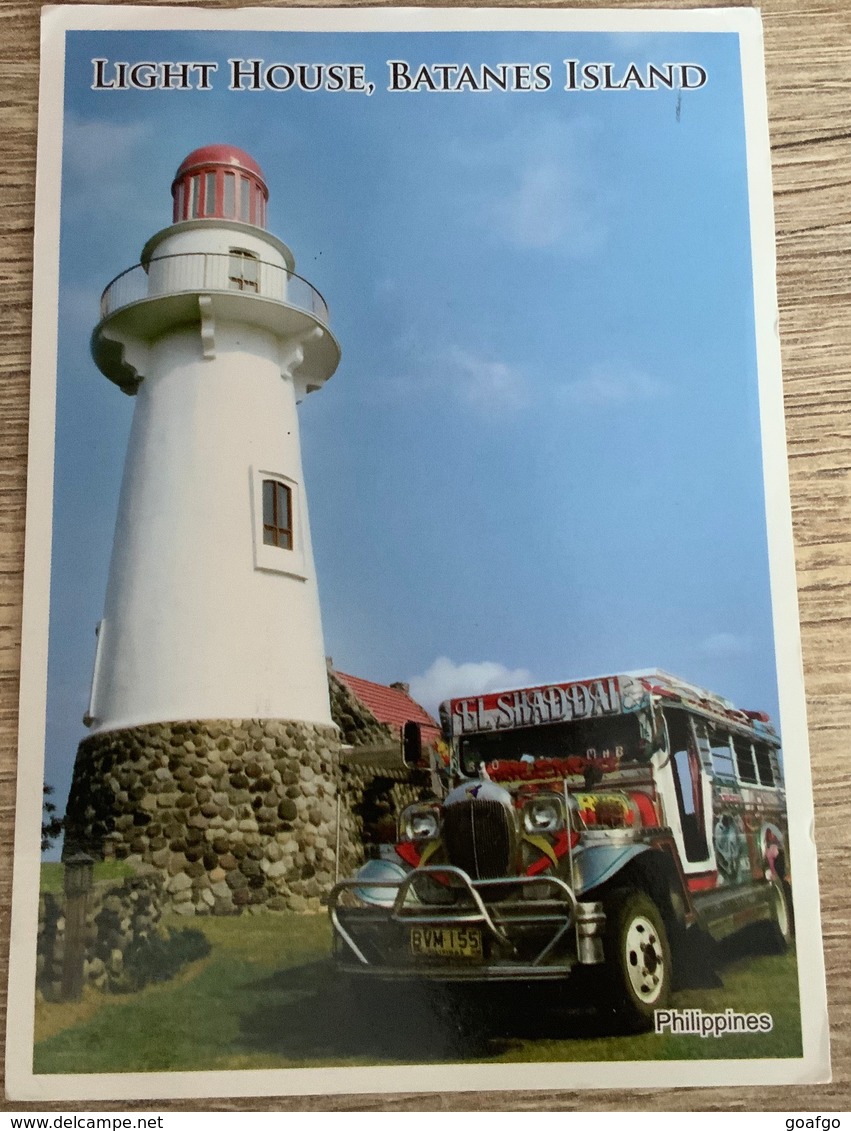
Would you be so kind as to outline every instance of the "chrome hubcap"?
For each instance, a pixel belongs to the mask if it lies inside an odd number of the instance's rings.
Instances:
[[[645,916],[637,916],[630,921],[626,934],[625,943],[626,969],[631,987],[637,998],[646,1004],[651,1004],[658,999],[663,989],[665,974],[665,956],[654,924]]]

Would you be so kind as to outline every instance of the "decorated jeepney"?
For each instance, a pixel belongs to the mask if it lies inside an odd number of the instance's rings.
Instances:
[[[778,737],[765,713],[740,709],[726,699],[655,669],[456,699],[440,706],[447,764],[443,776],[433,764],[435,795],[409,807],[400,816],[397,844],[383,846],[352,877],[334,886],[329,902],[338,967],[351,979],[429,979],[447,982],[564,980],[584,969],[597,986],[599,1004],[630,1030],[651,1026],[655,1010],[664,1009],[695,936],[721,938],[759,921],[768,939],[781,948],[790,944],[793,927],[786,815]]]

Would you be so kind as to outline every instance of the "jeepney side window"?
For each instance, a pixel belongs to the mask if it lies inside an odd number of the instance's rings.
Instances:
[[[710,739],[711,755],[714,777],[736,780],[736,774],[731,737],[728,733],[716,730],[710,730]]]
[[[742,783],[757,784],[757,776],[751,743],[743,738],[735,737],[733,741],[738,778]]]
[[[770,748],[765,744],[754,744],[754,750],[757,772],[760,784],[767,786],[775,786],[774,774],[772,765]]]
[[[676,794],[686,858],[691,862],[704,860],[708,854],[704,817],[702,787],[702,768],[690,719],[683,711],[665,711],[674,784]]]

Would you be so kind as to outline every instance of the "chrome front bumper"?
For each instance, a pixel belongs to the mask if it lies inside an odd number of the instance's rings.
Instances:
[[[605,918],[600,903],[579,903],[567,883],[555,876],[520,876],[476,881],[461,869],[447,864],[414,869],[401,880],[349,879],[336,884],[327,901],[337,941],[337,963],[349,972],[367,977],[461,981],[558,979],[566,976],[577,963],[592,964],[603,962],[602,935]],[[480,928],[487,952],[482,961],[448,958],[415,962],[405,948],[410,927]],[[424,901],[416,892],[426,879],[456,890],[459,906]],[[387,889],[388,901],[381,906],[361,894],[366,890]]]

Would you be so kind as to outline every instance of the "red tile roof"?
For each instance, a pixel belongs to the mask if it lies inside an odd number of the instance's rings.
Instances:
[[[334,670],[336,676],[368,709],[380,723],[401,729],[408,720],[420,724],[422,737],[425,742],[432,742],[440,736],[440,730],[434,719],[404,691]]]

